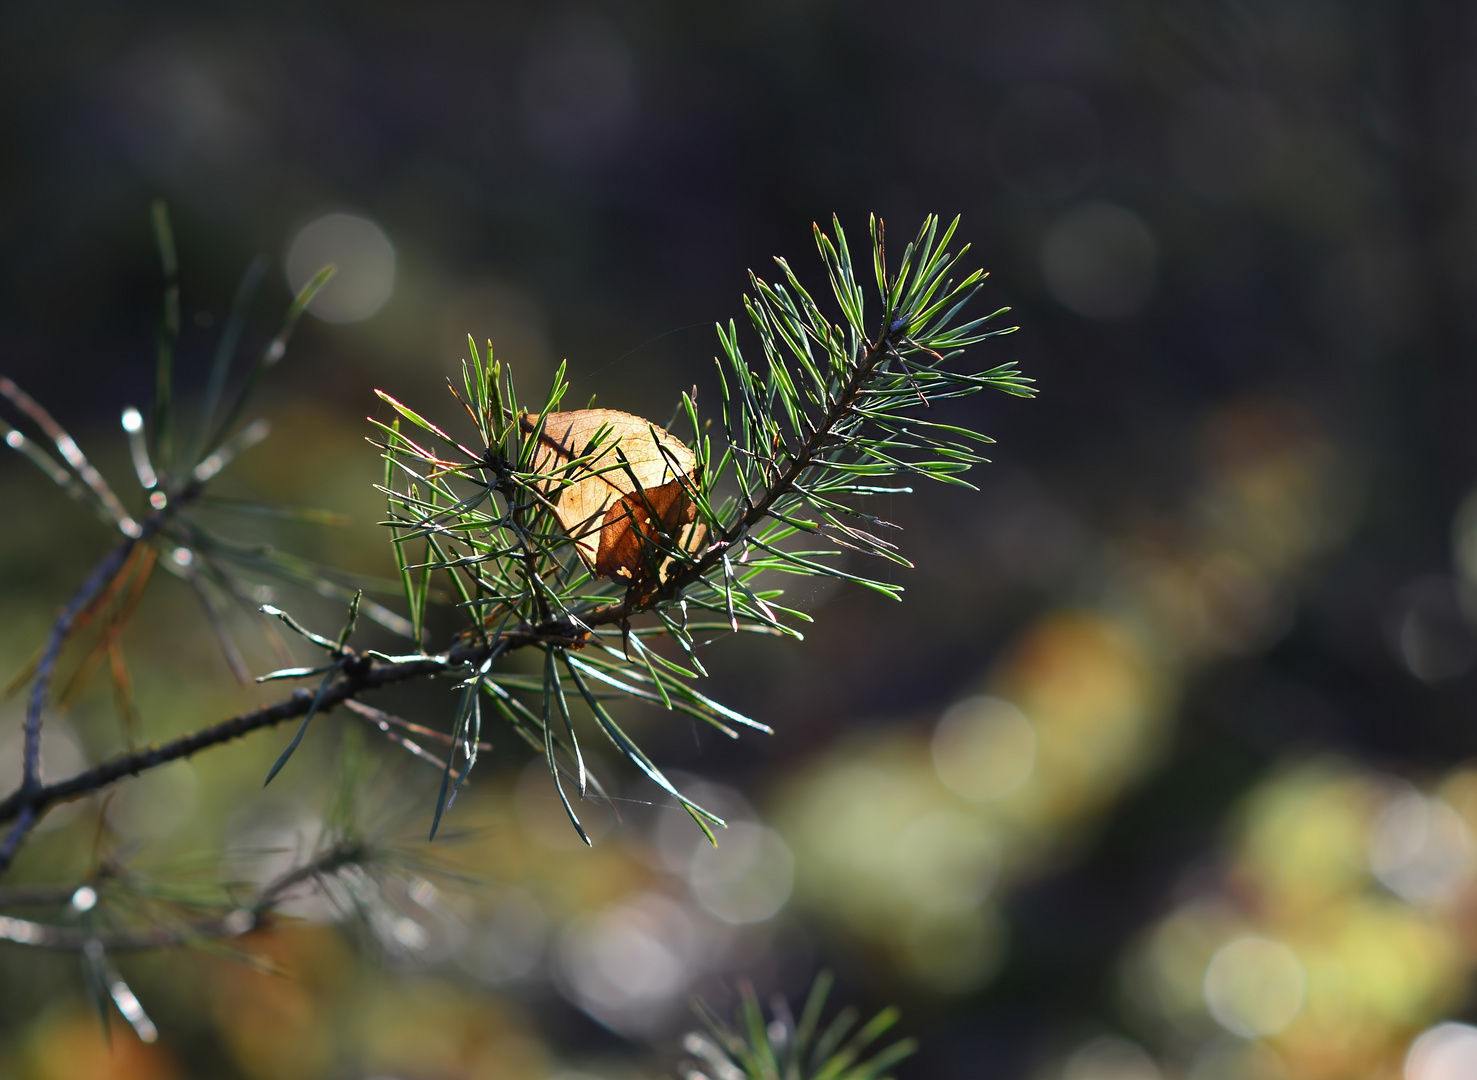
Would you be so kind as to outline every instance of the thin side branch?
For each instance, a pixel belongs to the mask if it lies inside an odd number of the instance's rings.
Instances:
[[[649,607],[658,600],[677,596],[722,561],[725,551],[768,515],[778,500],[794,491],[807,470],[834,439],[836,427],[854,406],[861,391],[883,361],[889,357],[902,332],[888,329],[887,321],[876,342],[871,343],[851,378],[831,402],[823,419],[795,452],[789,466],[722,536],[709,544],[703,556],[670,576],[657,594],[639,598],[629,593],[620,602],[602,607],[580,618],[590,626],[616,624]]]
[[[122,779],[188,757],[209,748],[305,715],[314,702],[314,693],[301,688],[285,699],[241,714],[176,739],[127,753],[61,781],[18,789],[0,803],[0,821],[17,820],[56,804],[92,794]],[[322,713],[365,691],[398,682],[449,673],[467,663],[479,661],[490,650],[485,645],[458,648],[445,656],[389,663],[361,659],[346,666],[345,673],[324,692],[316,710]]]
[[[60,654],[78,618],[110,584],[146,533],[142,527],[138,537],[129,537],[115,547],[97,565],[60,613],[53,625],[37,666],[28,705],[24,728],[23,775],[19,793],[34,792],[41,787],[40,764],[42,716]],[[0,874],[8,868],[35,819],[34,813],[20,816],[0,847]],[[147,524],[156,528],[159,519],[156,515]]]
[[[262,926],[278,903],[299,885],[320,879],[346,866],[362,861],[366,850],[360,841],[345,840],[330,847],[316,858],[281,875],[263,887],[254,900],[219,917],[192,921],[183,927],[158,926],[142,930],[103,934],[80,927],[59,926],[32,920],[0,915],[0,940],[40,948],[78,952],[99,948],[109,953],[142,951],[183,946],[202,941],[238,938]]]
[[[24,785],[0,802],[0,822],[14,820],[32,825],[40,812],[53,805],[89,795],[122,780],[250,734],[308,714],[316,694],[301,688],[284,700],[251,710],[162,744],[157,744],[121,755],[68,778],[48,784]],[[536,644],[569,643],[569,639],[541,630],[512,630],[504,633],[497,643],[462,644],[443,655],[397,661],[379,661],[346,651],[350,657],[339,677],[320,695],[316,713],[323,713],[370,690],[397,683],[459,672],[462,668],[480,666],[491,653]]]

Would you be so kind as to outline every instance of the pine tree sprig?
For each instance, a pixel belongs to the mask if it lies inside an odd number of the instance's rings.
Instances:
[[[1010,362],[973,373],[953,366],[962,349],[1014,329],[988,326],[1003,312],[961,323],[956,318],[984,280],[979,270],[954,276],[965,250],[947,251],[957,225],[929,217],[891,270],[881,222],[871,221],[874,314],[840,226],[814,234],[840,319],[833,322],[783,259],[774,284],[752,275],[744,306],[762,360],[748,361],[735,323],[718,327],[721,440],[716,444],[693,393],[682,393],[675,415],[689,426],[692,451],[647,421],[600,422],[579,447],[563,447],[546,431],[570,389],[563,363],[536,407],[520,404],[509,366],[471,342],[460,390],[450,391],[477,431],[473,446],[386,392],[378,392],[396,418],[376,425],[397,579],[359,581],[267,546],[242,542],[202,522],[198,510],[293,517],[292,509],[209,500],[206,486],[236,455],[265,436],[265,424],[234,425],[262,374],[280,360],[290,331],[328,271],[297,296],[278,332],[223,410],[226,363],[240,333],[235,312],[209,372],[206,409],[183,455],[168,450],[172,397],[156,408],[148,431],[138,410],[126,411],[124,424],[150,511],[127,528],[71,441],[19,393],[7,395],[56,442],[71,472],[11,427],[6,441],[125,532],[125,540],[84,585],[31,672],[34,717],[28,719],[27,762],[39,744],[39,720],[60,645],[124,591],[112,579],[131,563],[134,544],[147,544],[161,566],[195,586],[234,671],[245,667],[224,629],[222,601],[258,607],[261,587],[241,575],[292,582],[350,605],[350,620],[336,638],[317,634],[268,606],[326,657],[324,663],[284,668],[263,679],[317,679],[316,689],[47,785],[29,768],[20,789],[0,801],[0,820],[14,823],[0,850],[0,872],[47,806],[293,717],[304,723],[268,779],[286,763],[312,718],[377,686],[425,677],[454,676],[462,684],[432,821],[433,833],[470,775],[482,743],[483,701],[549,763],[554,777],[573,776],[577,798],[602,791],[580,748],[576,730],[589,723],[707,831],[722,820],[686,798],[628,735],[606,703],[623,698],[696,717],[730,738],[742,728],[770,729],[701,693],[701,649],[726,631],[799,637],[810,616],[785,604],[779,575],[836,577],[897,598],[900,584],[842,565],[847,551],[904,567],[912,565],[887,533],[897,527],[866,508],[877,496],[909,492],[913,476],[958,484],[989,438],[957,423],[925,418],[935,403],[989,389],[1030,397],[1033,386]],[[614,576],[590,563],[589,540],[559,518],[563,498],[592,481],[630,492],[614,525],[636,549]],[[409,656],[357,651],[347,645],[355,614],[361,611],[414,643]],[[427,606],[446,596],[462,614],[463,630],[447,649],[432,654],[425,641]],[[502,670],[501,658],[523,647],[545,651],[542,680]],[[637,442],[656,454],[656,470],[675,479],[661,495],[635,471]],[[371,589],[399,591],[408,619],[365,595]],[[690,511],[685,524],[670,524],[658,499]],[[172,344],[160,352],[160,378],[173,373]],[[238,291],[237,312],[254,287],[255,268]]]
[[[466,635],[541,639],[583,690],[589,678],[636,700],[697,716],[729,735],[737,725],[768,729],[715,703],[691,685],[704,674],[689,618],[696,611],[718,617],[700,628],[801,637],[793,623],[807,618],[783,605],[777,575],[836,577],[899,600],[902,585],[841,564],[846,551],[911,568],[896,542],[879,534],[897,527],[863,508],[879,495],[910,492],[913,476],[968,487],[960,475],[986,459],[977,449],[992,440],[961,424],[925,418],[935,404],[992,389],[1027,398],[1035,391],[1011,362],[978,373],[955,369],[962,350],[1015,329],[992,325],[1007,309],[960,324],[958,317],[983,284],[984,272],[957,270],[968,249],[948,251],[959,219],[944,226],[931,215],[891,269],[882,224],[872,220],[873,316],[842,227],[813,232],[840,320],[830,318],[783,258],[775,283],[752,274],[744,308],[760,357],[750,361],[735,322],[718,326],[721,442],[716,449],[693,394],[682,394],[674,415],[691,433],[693,467],[685,467],[654,425],[620,434],[604,422],[572,448],[557,443],[546,429],[569,394],[564,364],[535,406],[519,402],[508,364],[470,341],[460,390],[450,389],[485,448],[468,446],[440,424],[383,391],[379,396],[397,415],[390,425],[375,421],[386,466],[387,523],[398,550],[423,537],[435,556],[400,566],[406,606],[423,620],[423,595],[432,574],[445,575],[470,618]],[[604,477],[655,527],[636,530],[640,555],[623,579],[599,577],[559,518],[559,504]],[[666,524],[620,441],[640,437],[661,457],[695,523],[684,531]],[[559,681],[545,678],[530,714],[549,755],[555,750],[548,729]],[[622,754],[663,789],[671,786],[630,740],[612,735]],[[605,707],[582,692],[596,728],[614,730]],[[530,689],[493,671],[487,680],[515,696]],[[684,663],[651,648],[656,637],[672,641]]]
[[[748,984],[740,986],[740,1005],[731,1024],[701,1001],[695,1007],[706,1030],[690,1032],[683,1040],[683,1050],[691,1056],[678,1067],[682,1080],[882,1080],[889,1070],[916,1051],[917,1043],[910,1037],[873,1051],[874,1043],[897,1023],[900,1014],[893,1008],[884,1009],[866,1024],[856,1029],[857,1011],[843,1008],[823,1030],[819,1025],[833,982],[830,972],[822,972],[816,977],[797,1022],[786,999],[777,996],[771,1005],[771,1017],[767,1022],[756,994]]]

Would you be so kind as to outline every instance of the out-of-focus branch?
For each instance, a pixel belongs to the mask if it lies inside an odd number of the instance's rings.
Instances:
[[[270,916],[274,907],[298,886],[333,873],[340,868],[365,860],[366,848],[359,840],[347,839],[331,846],[314,859],[279,876],[262,888],[252,902],[218,917],[190,921],[183,926],[160,926],[105,935],[83,927],[60,926],[0,915],[0,941],[64,951],[82,951],[99,948],[110,953],[177,947],[200,941],[237,938],[261,926]]]
[[[203,494],[206,484],[238,453],[261,439],[267,429],[260,421],[227,438],[264,372],[281,360],[291,331],[312,297],[335,270],[328,265],[297,294],[278,333],[258,361],[212,439],[198,442],[196,458],[177,475],[156,470],[143,430],[144,422],[137,409],[126,409],[121,420],[130,440],[135,469],[153,510],[141,523],[129,515],[106,481],[56,419],[9,378],[0,375],[0,394],[49,437],[77,479],[17,430],[0,421],[5,443],[22,453],[65,490],[90,504],[126,538],[97,564],[54,621],[33,674],[24,731],[23,773],[20,788],[5,802],[15,823],[0,844],[0,875],[7,870],[48,801],[40,773],[43,714],[62,649],[86,614],[124,570],[139,544],[153,540],[177,514]],[[178,264],[164,204],[155,203],[154,219],[166,281],[165,314],[160,337],[152,428],[155,456],[162,466],[172,463],[171,440],[174,350],[178,333]],[[211,424],[221,385],[234,355],[237,333],[229,330],[217,357],[200,429],[203,433]],[[244,318],[244,304],[252,289],[248,284],[239,295],[234,320]]]
[[[34,814],[56,803],[91,794],[118,781],[283,722],[304,716],[313,704],[314,694],[301,688],[285,699],[238,715],[170,741],[126,753],[61,781],[18,789],[0,803],[0,821],[20,819],[29,812]],[[323,712],[364,691],[397,682],[443,674],[486,655],[489,646],[481,645],[458,648],[445,656],[389,663],[362,659],[347,666],[345,673],[323,693],[316,711]]]
[[[52,627],[37,666],[30,694],[24,728],[23,776],[18,794],[34,793],[41,787],[40,766],[42,715],[62,648],[69,637],[78,617],[111,582],[144,536],[158,528],[161,517],[155,514],[138,531],[140,535],[128,537],[110,551],[96,566],[59,614]],[[37,805],[30,804],[31,814],[21,814],[0,847],[0,874],[8,867],[36,818]]]
[[[124,779],[307,714],[316,695],[301,688],[285,699],[238,715],[170,741],[123,754],[66,779],[47,784],[23,785],[0,802],[0,821],[16,820],[13,832],[34,824],[40,813],[52,805],[92,794]],[[568,642],[561,632],[544,629],[507,631],[496,643],[467,643],[440,655],[396,661],[377,660],[351,653],[342,675],[319,696],[316,712],[322,713],[363,693],[386,685],[452,673],[468,665],[478,666],[493,652],[554,640]]]

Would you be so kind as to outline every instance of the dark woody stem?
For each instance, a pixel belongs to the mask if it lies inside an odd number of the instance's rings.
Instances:
[[[307,714],[315,694],[301,688],[286,699],[254,709],[164,743],[122,754],[74,776],[48,784],[23,785],[0,802],[0,821],[16,820],[16,829],[33,825],[42,811],[55,804],[83,797],[127,778]],[[443,655],[389,663],[349,653],[341,675],[324,693],[315,712],[323,713],[370,690],[397,683],[455,673],[470,665],[480,665],[491,652],[537,644],[573,645],[579,635],[566,635],[542,629],[507,631],[497,643],[464,644]]]

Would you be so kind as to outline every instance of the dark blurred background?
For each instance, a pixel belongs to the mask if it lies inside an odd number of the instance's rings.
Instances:
[[[559,826],[552,791],[505,737],[464,820],[482,827],[454,856],[481,884],[421,892],[406,920],[351,947],[321,906],[262,943],[286,977],[215,957],[145,957],[127,970],[163,1034],[147,1047],[121,1029],[104,1051],[70,959],[0,951],[0,1071],[8,1076],[625,1077],[673,1071],[691,993],[723,1001],[738,977],[794,996],[821,966],[863,1007],[897,1002],[924,1048],[899,1077],[1100,1080],[1368,1077],[1443,1080],[1477,1075],[1468,987],[1477,956],[1477,698],[1477,364],[1477,8],[1458,3],[1190,0],[875,3],[187,5],[11,2],[0,19],[0,366],[72,428],[121,485],[127,469],[117,414],[148,399],[161,284],[147,208],[167,199],[182,255],[185,370],[202,371],[242,270],[257,253],[274,260],[247,336],[259,348],[291,291],[325,260],[343,269],[303,325],[262,406],[277,434],[241,461],[240,490],[347,512],[350,529],[290,539],[323,560],[382,572],[376,452],[363,442],[377,386],[435,414],[470,334],[493,341],[532,398],[566,356],[576,398],[663,419],[686,386],[711,399],[712,323],[740,316],[745,272],[782,253],[815,280],[809,225],[837,214],[859,244],[870,211],[907,235],[926,212],[964,215],[960,233],[991,276],[981,310],[1008,304],[1021,331],[975,350],[980,367],[1014,358],[1040,383],[1040,399],[976,398],[960,414],[1000,440],[977,492],[928,489],[891,507],[915,563],[902,606],[849,589],[799,590],[818,620],[802,646],[732,643],[713,649],[714,695],[777,730],[725,746],[662,714],[639,722],[650,749],[744,824],[715,863],[634,778],[617,782],[633,811],[586,853]],[[24,872],[64,876],[105,824],[138,858],[162,864],[313,829],[326,794],[319,775],[265,797],[256,786],[285,732],[165,771],[144,796],[61,815]],[[15,456],[0,460],[3,675],[21,670],[53,609],[108,542],[104,532]],[[164,582],[128,641],[150,739],[235,711],[242,701],[182,588]],[[104,687],[53,728],[57,771],[113,752],[120,741]],[[18,773],[19,702],[0,704],[0,772]],[[444,725],[449,703],[422,693],[401,706]],[[396,810],[413,833],[424,829],[424,797]],[[338,745],[322,730],[314,752],[329,769]]]

